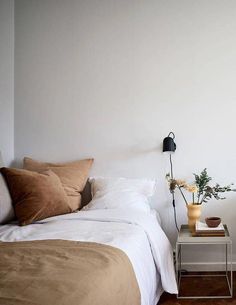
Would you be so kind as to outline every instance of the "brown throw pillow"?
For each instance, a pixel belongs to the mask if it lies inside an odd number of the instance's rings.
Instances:
[[[12,198],[16,216],[18,218],[20,225],[26,225],[49,217],[68,213],[72,211],[68,203],[68,199],[59,178],[56,174],[49,170],[43,173],[37,173],[21,169],[1,168],[1,172],[6,180]]]
[[[60,179],[63,186],[68,197],[70,206],[73,211],[78,210],[81,206],[81,193],[84,188],[89,175],[89,171],[93,163],[94,159],[86,159],[72,162],[64,163],[50,163],[40,162],[27,157],[25,157],[23,163],[24,169],[34,171],[40,172],[46,170],[52,170]]]

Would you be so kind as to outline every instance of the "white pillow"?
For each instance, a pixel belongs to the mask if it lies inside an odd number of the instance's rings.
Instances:
[[[137,179],[115,178],[106,178],[100,177],[96,178],[90,178],[91,188],[93,200],[87,205],[82,210],[105,209],[133,209],[145,212],[150,212],[150,208],[148,198],[152,196],[154,192],[156,183],[154,180],[146,179]]]

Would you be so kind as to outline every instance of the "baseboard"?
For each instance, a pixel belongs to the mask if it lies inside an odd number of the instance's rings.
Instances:
[[[225,271],[225,263],[221,262],[214,262],[208,263],[210,262],[193,263],[189,262],[191,263],[182,263],[181,268],[182,269],[184,269],[188,271]],[[234,262],[232,263],[233,271],[236,271],[236,262]],[[230,263],[228,266],[228,269],[230,269]]]

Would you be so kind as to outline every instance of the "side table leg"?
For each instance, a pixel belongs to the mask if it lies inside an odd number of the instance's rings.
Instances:
[[[233,298],[233,272],[232,255],[232,243],[228,244],[226,242],[225,249],[225,273],[227,282],[231,298],[232,296]],[[228,262],[230,265],[230,269],[228,271]],[[228,256],[229,254],[229,263],[228,261]],[[228,253],[228,247],[230,248]]]
[[[177,286],[178,290],[177,297],[178,299],[179,293],[179,247],[178,243],[176,243],[176,247],[175,262],[176,278]]]
[[[230,273],[231,281],[231,285],[230,289],[231,297],[233,297],[233,271],[232,256],[232,241],[230,244],[230,263],[231,269],[230,271],[231,275]]]

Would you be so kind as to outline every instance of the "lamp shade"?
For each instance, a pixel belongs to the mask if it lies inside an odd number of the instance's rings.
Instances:
[[[170,153],[175,152],[176,148],[176,145],[174,141],[174,138],[170,137],[170,136],[166,137],[165,137],[163,141],[163,152],[168,152]]]

